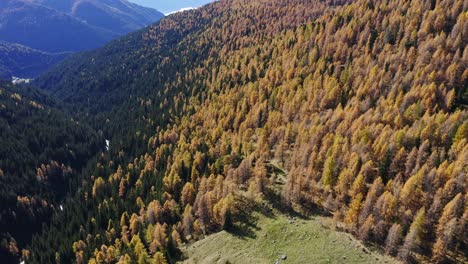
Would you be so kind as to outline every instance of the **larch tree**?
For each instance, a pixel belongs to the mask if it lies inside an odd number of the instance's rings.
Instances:
[[[350,204],[347,212],[345,218],[345,223],[355,228],[358,224],[359,216],[362,206],[363,195],[359,192],[353,199]]]
[[[159,251],[155,253],[153,257],[153,262],[152,260],[151,264],[167,264],[166,258],[165,257],[163,253]]]
[[[397,253],[397,250],[402,241],[403,236],[403,232],[401,227],[398,223],[394,223],[391,227],[388,232],[387,238],[385,242],[385,251],[387,254],[394,255]]]
[[[406,261],[411,257],[413,253],[419,251],[422,244],[425,230],[426,221],[425,217],[426,213],[424,208],[421,208],[417,213],[414,219],[404,240],[404,245],[400,248],[398,256],[401,259]]]

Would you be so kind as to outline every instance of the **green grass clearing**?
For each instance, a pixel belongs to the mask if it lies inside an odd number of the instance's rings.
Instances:
[[[273,263],[277,260],[282,263],[399,263],[395,259],[370,250],[349,234],[330,229],[331,223],[331,218],[317,216],[306,219],[297,218],[293,221],[284,215],[276,212],[269,217],[259,213],[254,212],[255,224],[248,235],[239,236],[224,231],[208,236],[204,239],[183,247],[183,252],[188,258],[182,262],[187,263],[238,263],[242,264],[251,263]],[[283,255],[287,256],[285,260],[280,259]]]

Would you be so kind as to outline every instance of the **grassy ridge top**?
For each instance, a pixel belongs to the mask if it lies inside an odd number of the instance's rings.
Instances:
[[[306,219],[297,218],[293,220],[281,214],[266,216],[262,214],[255,214],[257,220],[251,234],[247,236],[241,236],[223,231],[209,236],[195,243],[184,247],[183,251],[188,258],[183,263],[273,263],[277,260],[281,263],[399,263],[395,259],[370,250],[363,245],[349,234],[329,229],[332,225],[330,218],[316,216]],[[286,255],[286,260],[281,259],[282,255]]]

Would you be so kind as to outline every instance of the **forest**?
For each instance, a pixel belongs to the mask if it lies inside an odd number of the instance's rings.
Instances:
[[[30,241],[33,234],[41,230],[42,223],[49,221],[59,205],[65,198],[68,193],[74,190],[80,171],[87,163],[104,145],[102,137],[90,127],[73,120],[62,112],[60,103],[34,88],[25,86],[15,86],[9,82],[0,82],[0,149],[0,255],[2,260],[8,262],[13,260]]]
[[[50,131],[45,135],[59,135],[64,131],[76,155],[67,155],[62,141],[52,138],[45,141],[57,143],[41,157],[41,149],[34,155],[38,160],[20,158],[9,165],[0,158],[0,181],[20,162],[29,160],[33,174],[26,171],[14,176],[30,175],[43,182],[49,167],[61,168],[61,175],[82,171],[72,182],[61,212],[55,209],[51,218],[21,251],[9,248],[10,252],[30,263],[129,263],[172,263],[181,259],[180,246],[222,230],[232,231],[241,227],[249,204],[272,199],[283,207],[305,215],[318,212],[332,217],[337,227],[407,263],[464,263],[468,261],[468,110],[468,5],[466,1],[448,0],[392,1],[222,0],[194,10],[174,14],[147,28],[114,41],[101,49],[74,55],[32,83],[57,100],[67,121],[59,127],[77,125],[80,129]],[[25,107],[16,111],[48,113],[14,92],[2,87],[0,107]],[[102,138],[110,139],[110,151],[100,149]],[[32,200],[19,197],[18,207]],[[51,192],[49,200],[64,196]],[[285,173],[281,180],[275,171]],[[28,153],[27,148],[13,153]]]

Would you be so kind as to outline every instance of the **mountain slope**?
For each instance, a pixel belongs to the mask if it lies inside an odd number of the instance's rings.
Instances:
[[[70,53],[48,53],[32,49],[23,45],[8,43],[9,42],[0,41],[0,78],[9,79],[13,76],[22,78],[35,77],[44,71],[44,69],[49,67],[63,60]]]
[[[21,87],[15,86],[8,82],[0,82],[0,159],[0,260],[4,263],[16,262],[21,253],[21,249],[29,243],[33,234],[40,231],[43,223],[47,223],[57,209],[58,205],[66,196],[79,182],[79,172],[96,153],[103,148],[104,140],[94,131],[87,126],[74,121],[58,110],[56,102],[34,89],[25,86]]]
[[[171,262],[182,257],[177,247],[223,229],[244,236],[242,227],[248,226],[251,209],[266,200],[276,204],[279,210],[306,214],[317,212],[332,215],[337,225],[367,243],[381,245],[385,252],[408,262],[466,262],[466,235],[468,216],[467,199],[468,113],[464,108],[468,78],[467,61],[466,7],[459,1],[394,1],[224,0],[199,9],[170,16],[150,27],[113,42],[101,49],[79,55],[65,62],[37,80],[36,84],[52,92],[72,107],[73,111],[112,139],[110,152],[102,156],[74,199],[66,213],[57,215],[47,229],[32,241],[30,263],[42,263],[74,259],[79,263],[109,261]]]
[[[252,4],[245,12],[236,2],[209,5],[203,9],[173,15],[148,29],[133,33],[126,37],[114,41],[101,49],[77,55],[52,69],[50,74],[46,74],[37,79],[35,85],[44,88],[73,107],[75,112],[88,113],[101,119],[97,123],[105,124],[107,118],[113,119],[116,132],[125,130],[126,120],[134,120],[138,122],[143,113],[134,107],[140,104],[140,96],[152,98],[158,102],[163,100],[159,94],[166,88],[169,94],[181,92],[179,80],[174,80],[174,76],[188,72],[210,61],[211,57],[221,56],[227,36],[220,36],[222,25],[235,22],[234,12],[238,12],[237,16],[241,17],[249,15],[253,10],[267,16],[261,25],[256,25],[254,20],[240,21],[230,34],[233,39],[242,39],[225,46],[229,51],[251,45],[265,37],[274,35],[284,29],[292,28],[320,14],[325,5],[320,4],[313,8],[308,7],[306,11],[302,10],[308,2],[299,5],[290,7],[288,3],[274,5],[269,7],[259,4]],[[161,118],[160,109],[150,107],[144,110],[153,118],[157,119]],[[197,74],[198,80],[192,79],[191,82],[202,83],[207,77]],[[233,7],[230,16],[224,15],[224,10],[229,7]],[[266,23],[267,18],[278,19],[277,23]],[[182,93],[191,93],[188,83]],[[125,117],[114,120],[115,115]],[[291,13],[291,17],[280,17]],[[208,34],[216,34],[212,39]],[[212,61],[213,66],[220,61]],[[126,111],[132,108],[136,111]]]

